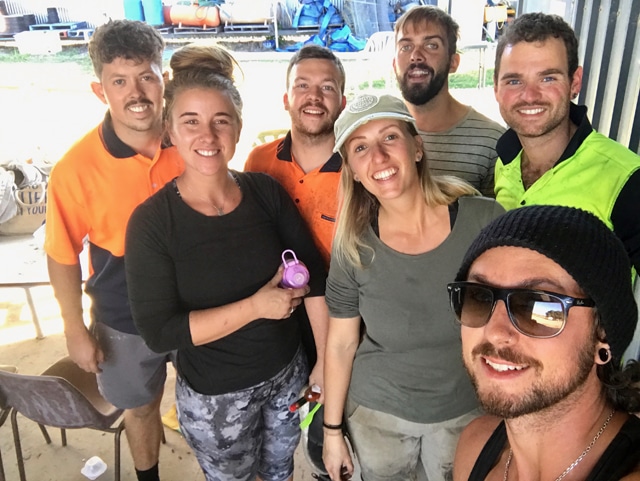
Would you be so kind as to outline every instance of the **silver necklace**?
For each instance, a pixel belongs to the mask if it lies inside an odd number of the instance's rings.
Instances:
[[[189,192],[190,192],[200,200],[211,206],[216,210],[217,216],[222,216],[226,213],[224,209],[226,204],[227,199],[225,198],[221,207],[219,207],[208,199],[206,197],[200,196],[187,184],[184,184]],[[235,185],[238,185],[237,181],[233,175],[228,170],[228,177],[233,180]],[[226,185],[225,188],[226,191]]]
[[[610,412],[610,413],[604,423],[589,444],[577,459],[565,469],[565,471],[556,478],[555,481],[560,481],[580,463],[586,456],[606,429],[613,416],[615,413],[615,409]],[[503,481],[507,481],[508,475],[513,453],[512,449],[509,449],[509,453],[507,459],[504,472]]]

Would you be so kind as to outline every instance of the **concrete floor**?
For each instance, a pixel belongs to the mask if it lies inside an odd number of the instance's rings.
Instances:
[[[38,374],[67,353],[58,307],[49,285],[30,289],[45,338],[37,339],[23,289],[7,288],[0,289],[0,364],[16,365],[21,374]],[[109,469],[97,480],[104,481],[113,479],[113,435],[88,429],[67,431],[67,447],[61,447],[59,430],[48,428],[52,441],[52,445],[47,445],[35,423],[19,415],[18,418],[27,479],[31,481],[87,481],[80,471],[88,458],[97,455],[107,463]],[[160,460],[160,472],[162,480],[187,481],[203,481],[204,477],[194,456],[179,433],[165,428],[166,444],[161,447]],[[9,273],[15,279],[19,279],[24,272],[42,268],[44,264],[44,254],[32,237],[0,237],[0,282],[4,281]],[[19,479],[11,430],[10,419],[0,429],[0,447],[7,481],[15,481]],[[314,479],[303,453],[297,449],[294,481],[310,481]],[[122,439],[122,481],[136,479],[125,435]],[[168,379],[162,404],[162,413],[166,412],[173,402],[175,375],[173,368],[168,367]]]

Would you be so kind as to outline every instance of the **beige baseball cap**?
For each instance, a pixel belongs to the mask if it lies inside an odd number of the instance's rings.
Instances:
[[[345,107],[334,125],[335,141],[334,152],[338,152],[341,147],[350,135],[359,127],[372,120],[383,119],[397,119],[409,122],[417,129],[415,120],[411,115],[402,100],[391,95],[384,95],[378,96],[370,94],[364,94],[357,97]]]

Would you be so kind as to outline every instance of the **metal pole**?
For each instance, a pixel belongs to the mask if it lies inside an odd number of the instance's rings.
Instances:
[[[278,22],[277,13],[278,4],[279,0],[272,0],[273,18],[274,28],[275,44],[275,48],[277,51],[279,47]]]

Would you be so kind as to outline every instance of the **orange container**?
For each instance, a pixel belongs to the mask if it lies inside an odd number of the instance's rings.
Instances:
[[[216,27],[220,25],[220,18],[218,6],[201,6],[193,5],[173,5],[168,8],[165,5],[165,18],[169,20],[172,25],[208,27]]]

